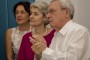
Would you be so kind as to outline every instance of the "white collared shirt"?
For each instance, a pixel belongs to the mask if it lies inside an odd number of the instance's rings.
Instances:
[[[71,20],[64,25],[64,26],[59,32],[55,33],[55,36],[54,36],[49,48],[46,48],[46,50],[42,52],[42,60],[90,60],[90,35],[88,30],[84,27],[76,23],[75,23]]]

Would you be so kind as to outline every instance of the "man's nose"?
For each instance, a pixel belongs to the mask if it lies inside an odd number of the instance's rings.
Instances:
[[[46,16],[47,18],[51,18],[49,17],[51,16],[48,12]]]

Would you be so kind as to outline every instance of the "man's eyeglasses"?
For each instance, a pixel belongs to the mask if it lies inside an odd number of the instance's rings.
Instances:
[[[53,14],[59,10],[62,10],[67,8],[62,8],[60,9],[50,9],[47,11],[47,15],[49,12],[49,14]]]
[[[47,15],[49,12],[49,14],[53,14],[59,10],[61,9],[55,9],[57,10],[53,9],[51,9],[47,11]]]

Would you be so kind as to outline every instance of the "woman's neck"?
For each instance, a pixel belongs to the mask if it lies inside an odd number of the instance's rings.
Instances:
[[[46,35],[47,31],[47,28],[42,26],[40,27],[35,27],[34,34],[38,34],[43,36]]]
[[[26,25],[19,25],[18,28],[20,31],[28,31],[30,29],[30,25],[28,24],[24,24]]]

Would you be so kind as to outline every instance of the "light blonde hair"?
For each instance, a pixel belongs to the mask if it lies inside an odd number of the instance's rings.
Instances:
[[[44,2],[35,2],[31,4],[30,7],[31,8],[38,8],[43,15],[45,17],[46,17],[48,6],[48,4]],[[44,22],[44,26],[48,25],[49,22],[47,20]]]
[[[30,8],[35,7],[33,8],[38,8],[43,15],[46,16],[48,7],[48,4],[44,2],[35,2],[31,4]]]

